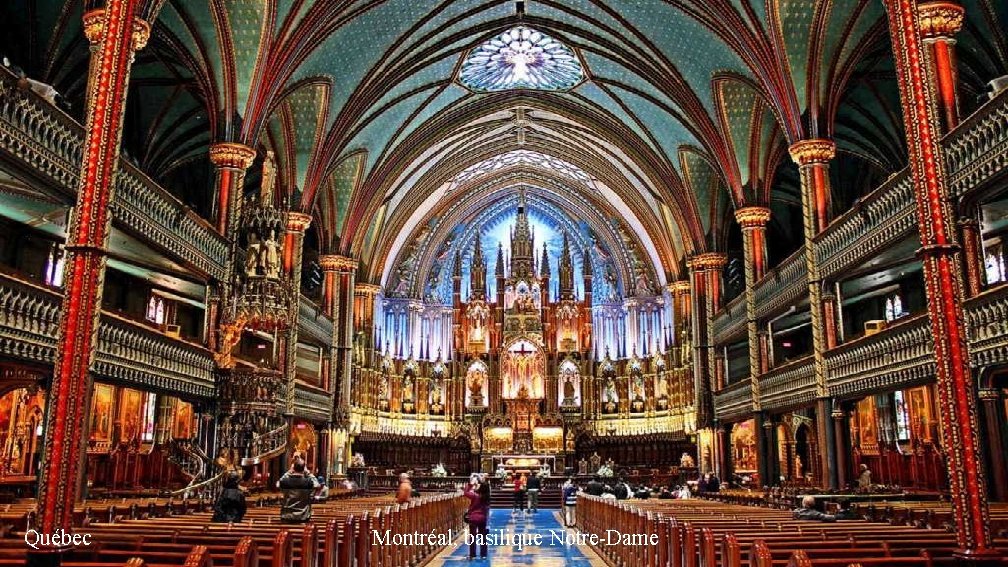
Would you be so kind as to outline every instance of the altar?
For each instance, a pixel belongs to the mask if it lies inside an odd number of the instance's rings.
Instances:
[[[552,455],[518,455],[496,454],[490,456],[489,460],[490,468],[496,475],[498,470],[503,469],[509,474],[523,474],[527,475],[539,472],[543,466],[548,466],[551,475],[556,471],[556,457]]]

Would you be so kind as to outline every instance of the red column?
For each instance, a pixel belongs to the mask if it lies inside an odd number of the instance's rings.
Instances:
[[[210,159],[216,169],[216,181],[218,203],[217,230],[229,238],[235,237],[246,171],[253,163],[256,153],[254,149],[243,144],[230,142],[222,142],[210,146],[209,153]],[[270,203],[263,203],[263,206],[270,206]]]
[[[687,264],[692,279],[692,319],[694,356],[695,400],[698,427],[709,427],[714,418],[711,393],[715,366],[715,358],[710,335],[710,321],[720,302],[720,276],[727,259],[723,253],[704,253],[690,258]]]
[[[885,0],[895,58],[916,200],[928,309],[935,349],[937,383],[959,554],[965,557],[982,558],[992,553],[988,506],[977,429],[976,402],[970,372],[963,311],[963,276],[959,259],[942,147],[939,142],[940,131],[932,86],[926,75],[926,54],[917,17],[917,0]]]
[[[929,53],[932,65],[932,72],[941,118],[943,132],[947,132],[955,128],[959,122],[957,87],[957,74],[954,36],[962,27],[964,16],[964,9],[957,1],[940,0],[920,2],[917,7],[920,29],[925,45],[929,46]]]
[[[743,235],[744,253],[746,314],[751,387],[753,408],[756,413],[760,410],[759,376],[763,367],[760,359],[761,353],[758,323],[755,314],[756,308],[754,290],[756,284],[764,275],[766,262],[765,237],[766,226],[770,218],[771,212],[769,208],[752,206],[736,210],[736,219],[742,230]]]
[[[58,529],[71,531],[73,508],[78,496],[91,385],[90,368],[95,351],[111,217],[110,210],[119,155],[127,87],[134,52],[145,45],[151,31],[148,24],[136,18],[137,0],[109,0],[104,11],[85,15],[85,32],[92,43],[99,43],[98,64],[92,66],[93,78],[90,82],[86,134],[76,206],[70,224],[66,246],[65,293],[60,321],[56,358],[46,420],[43,467],[39,476],[38,531],[51,535]]]

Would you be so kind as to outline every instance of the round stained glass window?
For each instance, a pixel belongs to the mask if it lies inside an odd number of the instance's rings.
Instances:
[[[543,33],[523,26],[513,28],[486,42],[472,51],[464,61],[460,74],[460,81],[472,90],[486,92],[516,89],[558,90],[569,89],[584,79],[584,71],[575,53],[571,48]]]

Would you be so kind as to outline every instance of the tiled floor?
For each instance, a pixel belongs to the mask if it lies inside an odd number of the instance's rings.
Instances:
[[[511,514],[510,510],[496,509],[491,511],[491,517],[487,527],[491,535],[503,539],[532,541],[535,534],[541,535],[541,544],[537,545],[490,545],[488,560],[467,561],[468,547],[465,543],[465,532],[458,538],[452,547],[442,553],[429,565],[433,567],[453,567],[491,565],[495,566],[516,565],[539,567],[597,567],[605,564],[587,545],[565,544],[565,529],[556,510],[541,510],[532,514]]]

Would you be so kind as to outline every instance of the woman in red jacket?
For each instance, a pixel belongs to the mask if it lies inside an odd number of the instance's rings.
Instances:
[[[485,480],[481,481],[479,475],[473,475],[464,491],[464,496],[468,498],[470,502],[466,515],[469,532],[467,539],[469,546],[468,560],[475,559],[476,548],[478,542],[480,549],[480,559],[486,559],[488,550],[487,539],[487,526],[490,504],[490,485]]]

